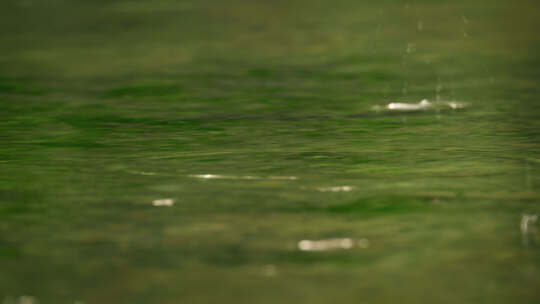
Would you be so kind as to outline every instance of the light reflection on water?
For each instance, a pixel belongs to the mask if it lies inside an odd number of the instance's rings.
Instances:
[[[311,240],[302,240],[298,242],[298,249],[301,251],[324,251],[342,249],[346,250],[351,249],[355,247],[365,249],[369,247],[369,240],[364,238],[356,240],[349,238],[335,238],[333,239]]]
[[[160,199],[154,200],[152,201],[152,205],[158,207],[167,206],[171,206],[175,203],[174,199],[168,198],[166,199]]]
[[[537,230],[535,223],[536,224],[538,217],[538,215],[536,214],[522,214],[520,224],[520,229],[522,237],[522,242],[525,247],[535,245],[534,242]]]
[[[351,186],[333,186],[331,187],[318,187],[317,190],[321,192],[347,192],[351,191],[355,189],[355,187]]]
[[[207,174],[198,174],[196,175],[189,175],[189,177],[197,178],[202,179],[229,179],[236,180],[234,179],[241,180],[265,180],[263,179],[272,180],[296,180],[299,178],[295,176],[269,176],[265,177],[259,176],[241,176],[229,175]]]
[[[376,111],[380,111],[384,109],[392,111],[415,111],[433,109],[437,110],[450,109],[456,110],[461,109],[468,107],[468,104],[466,103],[454,101],[441,101],[431,102],[426,99],[424,99],[417,103],[392,102],[384,106],[378,105],[373,106],[372,109]]]

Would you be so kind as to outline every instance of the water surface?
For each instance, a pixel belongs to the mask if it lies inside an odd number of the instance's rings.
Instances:
[[[540,135],[538,5],[535,1],[301,1],[168,1],[4,1],[0,5],[0,299],[7,303],[384,303],[538,303],[540,299],[540,237],[531,219],[523,230],[522,216],[540,213]],[[402,112],[383,107],[391,103],[417,104],[425,98],[434,103],[466,103],[466,108],[434,107]]]

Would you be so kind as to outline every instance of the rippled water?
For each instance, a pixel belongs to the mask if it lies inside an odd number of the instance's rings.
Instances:
[[[254,1],[240,0],[214,1],[72,1],[0,1],[0,300],[7,304],[64,303],[384,303],[538,303],[540,299],[540,239],[536,219],[539,212],[540,134],[538,4],[530,0],[466,1]]]

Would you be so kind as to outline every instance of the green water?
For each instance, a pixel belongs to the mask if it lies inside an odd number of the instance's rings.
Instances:
[[[74,303],[540,303],[540,222],[520,229],[522,214],[540,214],[540,51],[538,3],[532,0],[428,1],[279,0],[123,1],[4,0],[0,2],[0,301],[7,304]],[[421,100],[466,103],[463,109],[433,108],[410,112],[372,109],[392,102],[417,103]],[[316,252],[299,250],[298,241],[349,238],[366,246]],[[152,206],[156,199],[173,199],[173,206]]]

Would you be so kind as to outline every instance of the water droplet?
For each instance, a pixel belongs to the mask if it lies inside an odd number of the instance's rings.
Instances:
[[[467,17],[463,14],[461,15],[463,23],[466,25],[470,24],[469,23],[469,21]]]

